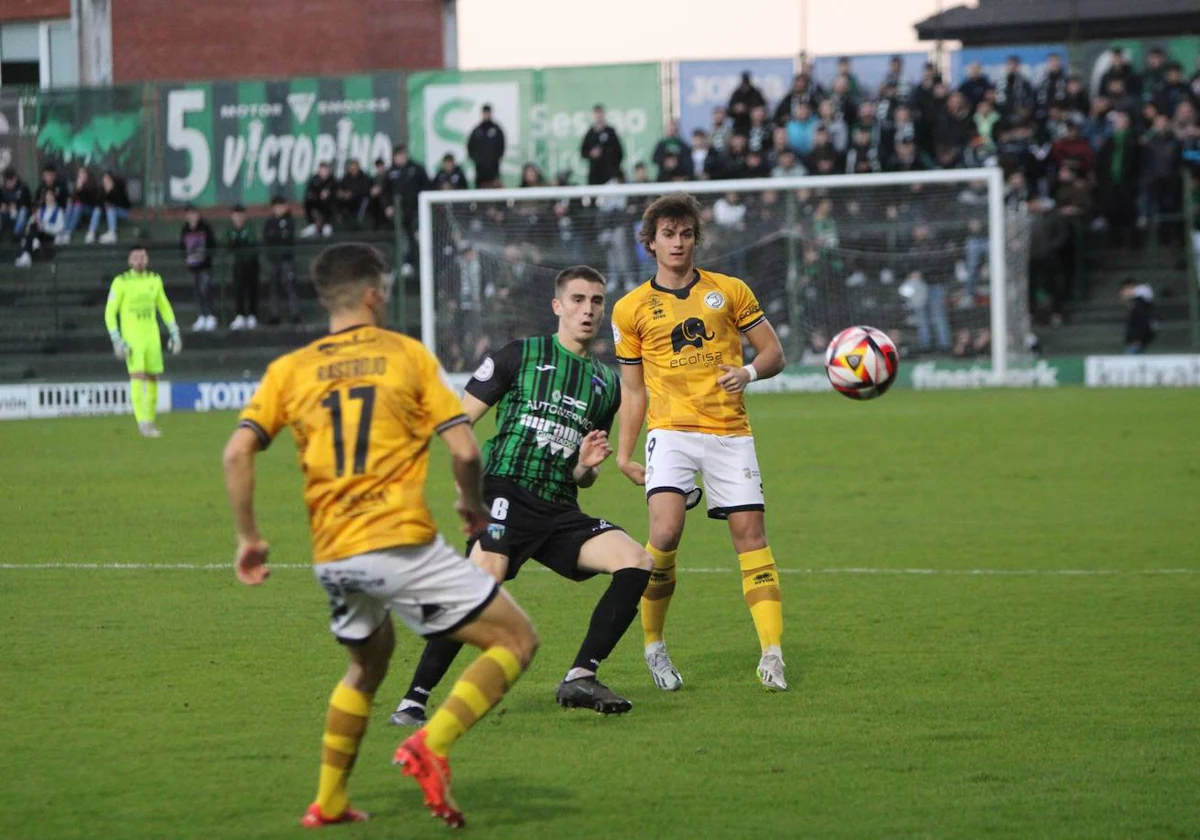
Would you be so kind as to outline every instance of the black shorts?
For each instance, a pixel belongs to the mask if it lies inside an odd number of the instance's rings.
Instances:
[[[476,540],[484,550],[508,557],[507,581],[514,579],[526,561],[533,559],[565,578],[581,582],[592,577],[597,573],[581,571],[578,567],[579,552],[585,542],[608,531],[624,529],[608,521],[588,516],[576,506],[547,502],[516,484],[503,478],[484,477],[484,498],[492,517],[489,526]],[[473,544],[468,545],[468,555]]]

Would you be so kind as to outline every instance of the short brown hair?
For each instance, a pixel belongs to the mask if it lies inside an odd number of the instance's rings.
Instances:
[[[575,279],[580,279],[590,282],[601,284],[607,288],[607,282],[605,278],[598,270],[586,265],[577,265],[565,269],[558,273],[555,280],[555,296],[559,294],[567,283]]]
[[[323,250],[311,263],[312,281],[322,304],[331,311],[354,306],[365,289],[369,287],[382,288],[388,269],[387,261],[377,249],[369,245],[358,243],[346,243],[331,246]]]
[[[703,233],[701,215],[702,208],[698,200],[689,193],[678,192],[660,197],[651,203],[644,212],[638,238],[639,242],[648,249],[655,239],[658,223],[666,220],[687,222],[693,226],[696,244],[700,245],[703,240]]]

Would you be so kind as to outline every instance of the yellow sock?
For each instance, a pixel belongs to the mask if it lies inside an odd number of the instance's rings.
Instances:
[[[666,616],[676,585],[676,551],[662,551],[647,543],[646,549],[653,559],[654,568],[640,603],[645,645],[663,640]]]
[[[506,647],[493,646],[481,654],[463,673],[452,689],[449,695],[425,725],[426,745],[435,753],[442,756],[447,755],[454,742],[474,725],[499,702],[523,672],[523,667],[518,657]]]
[[[373,695],[368,695],[339,682],[330,699],[325,731],[322,740],[322,750],[317,800],[322,816],[331,819],[341,816],[347,806],[346,785],[354,765],[360,743],[366,730]]]
[[[757,632],[762,649],[780,645],[783,629],[782,605],[777,569],[770,546],[738,555],[742,576],[743,593]]]
[[[154,423],[156,418],[158,394],[158,383],[157,379],[145,380],[144,416],[147,422]]]
[[[131,405],[136,422],[140,424],[145,421],[144,399],[146,379],[138,378],[131,378],[130,385],[130,399]]]

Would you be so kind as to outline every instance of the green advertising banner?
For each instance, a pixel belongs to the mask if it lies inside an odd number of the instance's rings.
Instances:
[[[22,98],[23,123],[36,137],[38,163],[81,164],[100,170],[112,170],[129,180],[131,192],[140,191],[146,164],[145,126],[147,119],[145,105],[146,93],[140,85],[102,89],[40,90]]]
[[[533,161],[550,180],[558,171],[571,170],[577,184],[586,182],[587,164],[580,156],[580,144],[592,121],[593,105],[604,104],[609,123],[618,131],[625,149],[625,167],[628,172],[636,161],[647,161],[662,133],[663,121],[658,64],[639,64],[535,70],[412,73],[408,78],[409,125],[413,127],[410,140],[414,157],[434,171],[444,153],[454,154],[472,179],[474,174],[465,152],[467,137],[480,119],[480,107],[491,104],[494,119],[506,134],[506,151],[501,172],[507,184],[517,185],[522,165]]]
[[[338,175],[349,159],[356,159],[370,173],[376,157],[390,163],[392,146],[403,138],[405,90],[402,73],[381,73],[334,77],[312,77],[273,81],[211,82],[165,86],[159,91],[166,200],[175,203],[191,202],[201,206],[227,206],[235,203],[266,204],[276,192],[294,198],[302,197],[305,184],[320,162],[330,162]]]
[[[998,387],[1037,388],[1054,388],[1066,385],[1080,385],[1084,383],[1084,358],[1064,357],[1012,363],[1002,381],[994,375],[990,361],[928,361],[902,362],[894,388],[928,390],[965,390]],[[749,386],[752,393],[833,392],[823,367],[814,365],[789,365],[780,375]]]
[[[1167,62],[1176,61],[1182,65],[1185,79],[1191,78],[1200,50],[1200,36],[1184,36],[1171,38],[1135,39],[1118,39],[1111,41],[1090,41],[1068,46],[1068,56],[1072,70],[1079,73],[1084,80],[1090,96],[1097,95],[1101,78],[1111,65],[1111,48],[1116,45],[1121,48],[1128,62],[1140,75],[1144,70],[1147,53],[1156,46],[1166,52]]]

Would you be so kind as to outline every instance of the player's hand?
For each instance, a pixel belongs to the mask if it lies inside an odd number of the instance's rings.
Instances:
[[[110,339],[112,343],[114,355],[121,360],[125,360],[129,353],[129,346],[123,339],[119,331],[115,330],[110,332]]]
[[[490,518],[486,509],[481,505],[475,505],[469,504],[459,496],[454,508],[464,523],[463,531],[468,537],[475,538],[485,530],[490,522]]]
[[[177,325],[170,330],[168,342],[168,350],[173,355],[177,355],[183,350],[183,344],[180,332]]]
[[[579,466],[590,469],[598,466],[614,452],[608,442],[607,432],[600,430],[593,430],[584,437],[580,446],[578,461]]]
[[[742,393],[750,381],[750,375],[744,368],[725,365],[717,365],[722,372],[718,379],[718,383],[727,393],[734,394]]]
[[[636,485],[644,486],[646,482],[646,472],[644,466],[635,462],[629,461],[622,463],[618,462],[618,467],[623,474],[632,482]]]
[[[239,581],[247,585],[262,585],[270,575],[270,570],[267,564],[269,549],[268,544],[260,538],[246,540],[239,538],[235,566],[235,573]]]

